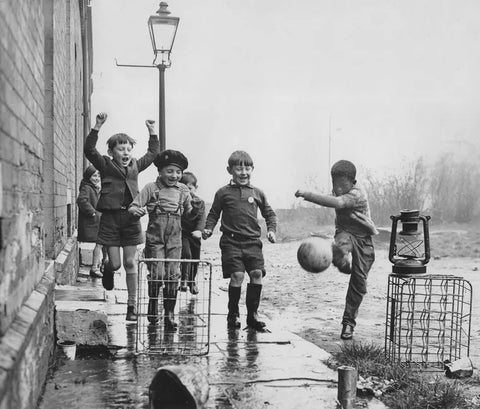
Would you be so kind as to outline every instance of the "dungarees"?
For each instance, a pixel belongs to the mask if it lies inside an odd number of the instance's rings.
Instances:
[[[181,216],[183,212],[183,195],[181,192],[177,209],[172,212],[167,212],[159,205],[159,191],[155,191],[157,203],[149,216],[149,220],[146,235],[145,258],[163,258],[180,259],[182,246],[181,221]],[[180,277],[179,262],[150,262],[148,265],[151,280],[165,280],[169,282],[177,281]]]

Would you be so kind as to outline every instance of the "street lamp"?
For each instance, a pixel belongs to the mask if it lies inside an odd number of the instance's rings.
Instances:
[[[159,69],[159,132],[160,150],[163,151],[166,147],[165,107],[165,78],[164,80],[165,69],[171,66],[170,55],[175,38],[179,22],[179,17],[170,16],[167,2],[160,2],[159,7],[157,11],[157,15],[151,15],[148,20],[148,26],[154,54],[154,59],[153,64]]]
[[[171,66],[170,56],[175,38],[180,18],[171,16],[166,2],[160,2],[159,7],[157,11],[157,15],[151,15],[148,20],[148,26],[154,54],[154,59],[152,65],[120,64],[116,61],[116,65],[120,67],[147,68],[158,68],[159,72],[159,134],[160,150],[163,151],[166,147],[165,107],[165,81],[164,79],[165,69]]]

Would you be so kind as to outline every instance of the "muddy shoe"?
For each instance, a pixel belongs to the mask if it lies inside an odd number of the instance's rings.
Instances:
[[[353,333],[354,331],[353,326],[352,326],[348,324],[344,324],[342,328],[341,337],[342,340],[351,340],[353,337]]]
[[[239,314],[233,313],[229,313],[227,316],[227,328],[230,329],[236,329],[240,328],[241,325],[239,317]]]
[[[137,321],[138,317],[137,315],[135,306],[128,306],[127,309],[126,320],[129,321]]]
[[[252,329],[259,331],[263,331],[264,330],[266,326],[265,322],[258,320],[258,318],[257,314],[252,314],[254,315],[247,316],[247,326]]]
[[[180,291],[185,292],[189,289],[188,288],[187,284],[185,280],[182,280],[179,288]]]
[[[177,326],[178,326],[174,319],[173,313],[166,313],[164,319],[164,330],[168,332],[174,332],[177,330]]]
[[[102,280],[103,287],[107,290],[112,290],[114,287],[114,272],[108,264],[106,266],[105,264]]]
[[[102,278],[103,276],[103,275],[99,270],[95,270],[91,269],[89,273],[90,277],[95,278]]]
[[[189,283],[190,293],[193,295],[195,295],[199,293],[199,290],[197,285],[195,282],[190,284]]]

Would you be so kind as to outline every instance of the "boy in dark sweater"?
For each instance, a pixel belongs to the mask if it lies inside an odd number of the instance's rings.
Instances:
[[[276,239],[276,214],[268,203],[265,194],[259,189],[250,185],[250,179],[254,168],[253,161],[248,153],[243,151],[234,151],[229,158],[227,171],[233,177],[229,184],[221,188],[216,192],[212,206],[207,218],[205,228],[202,235],[204,239],[210,238],[221,214],[221,227],[222,235],[220,241],[222,261],[223,278],[230,278],[227,323],[228,329],[236,329],[240,327],[239,314],[239,302],[241,294],[241,288],[246,271],[251,281],[247,286],[246,298],[247,316],[247,326],[258,331],[264,330],[265,323],[258,320],[258,310],[262,287],[262,279],[265,275],[264,259],[262,251],[261,230],[257,217],[259,209],[266,221],[267,229],[267,237],[270,242],[274,243]]]
[[[200,259],[201,242],[202,232],[205,226],[205,202],[195,194],[198,187],[196,176],[191,172],[184,172],[181,181],[184,184],[189,188],[192,199],[192,211],[189,213],[184,213],[181,220],[182,232],[182,259]],[[199,291],[196,282],[196,277],[198,269],[198,263],[182,263],[181,268],[182,272],[180,290],[185,292],[189,288],[192,295],[196,295]]]
[[[107,119],[107,113],[101,113],[96,116],[96,123],[85,141],[84,154],[100,173],[101,179],[101,188],[100,197],[96,207],[102,213],[97,241],[107,248],[109,259],[104,268],[102,282],[105,289],[111,291],[114,287],[114,271],[119,269],[121,265],[120,246],[123,250],[123,263],[126,273],[126,280],[128,296],[126,320],[137,321],[136,307],[137,273],[135,258],[137,246],[143,242],[142,228],[139,219],[128,212],[128,208],[133,199],[138,193],[138,174],[149,166],[159,152],[159,141],[154,129],[154,121],[148,119],[145,123],[149,132],[148,152],[138,160],[132,157],[132,150],[136,140],[123,133],[112,135],[107,142],[109,156],[102,156],[96,148],[98,137],[98,132]]]

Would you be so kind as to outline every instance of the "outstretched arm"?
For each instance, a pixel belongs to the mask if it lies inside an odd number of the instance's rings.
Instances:
[[[338,197],[327,195],[321,194],[317,194],[301,190],[297,190],[295,194],[296,197],[301,197],[310,202],[323,206],[333,208],[342,208],[349,207],[348,203],[345,201],[343,196],[338,196]]]
[[[218,192],[215,195],[213,203],[206,220],[205,227],[202,233],[202,236],[204,240],[208,238],[213,234],[213,230],[219,219],[221,212],[221,201]]]
[[[95,125],[90,132],[85,141],[84,149],[84,153],[86,157],[94,166],[94,167],[100,171],[104,166],[105,160],[98,150],[96,148],[96,144],[98,140],[98,133],[100,129],[106,121],[108,115],[106,113],[102,112],[96,115],[96,121]]]
[[[147,153],[137,161],[138,171],[140,172],[146,169],[153,161],[157,155],[160,151],[160,146],[158,137],[156,133],[154,125],[156,121],[147,119],[145,123],[149,133],[149,137],[148,148]]]

